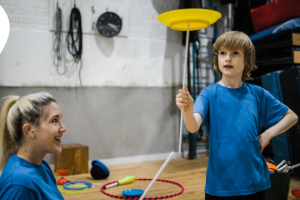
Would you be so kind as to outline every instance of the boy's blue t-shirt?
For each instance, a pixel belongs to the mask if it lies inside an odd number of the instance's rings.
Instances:
[[[262,88],[245,82],[242,87],[234,89],[225,87],[217,83],[203,89],[197,98],[194,105],[193,112],[202,114],[203,122],[206,128],[209,139],[209,158],[207,170],[205,193],[215,196],[235,196],[252,194],[270,188],[270,179],[267,165],[261,152],[258,137],[262,126],[272,126],[279,122],[288,110],[288,107],[283,104],[272,96],[269,92]]]
[[[31,199],[40,200],[57,200],[64,199],[63,197],[57,188],[56,180],[48,164],[43,159],[41,165],[36,165],[18,157],[15,153],[9,159],[4,169],[0,178],[0,199],[11,200],[33,200]]]

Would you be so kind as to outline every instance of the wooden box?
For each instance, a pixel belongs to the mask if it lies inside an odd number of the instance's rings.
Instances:
[[[62,147],[62,151],[60,154],[56,154],[55,157],[55,164],[54,169],[56,173],[56,170],[68,170],[68,174],[66,175],[70,175],[88,173],[88,156],[89,158],[88,146],[80,145],[82,144],[68,144],[66,145],[61,145]]]

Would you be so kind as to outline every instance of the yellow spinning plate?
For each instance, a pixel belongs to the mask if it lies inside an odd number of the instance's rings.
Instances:
[[[213,10],[205,9],[178,9],[180,10],[175,10],[163,13],[159,15],[157,19],[163,23],[164,25],[168,26],[172,29],[180,31],[187,31],[188,23],[189,25],[189,30],[192,31],[203,29],[214,23],[220,18],[221,18],[221,14],[218,12]]]
[[[192,31],[203,29],[216,22],[222,15],[218,12],[213,10],[203,9],[196,9],[192,8],[190,9],[183,9],[175,10],[163,13],[159,15],[157,19],[163,23],[164,25],[168,26],[172,29],[180,31],[187,31],[186,37],[185,60],[184,65],[183,80],[183,84],[182,89],[185,90],[186,74],[187,63],[189,38],[189,32]],[[182,139],[183,116],[184,107],[182,107],[181,110],[180,128],[179,147],[179,153],[181,153]]]

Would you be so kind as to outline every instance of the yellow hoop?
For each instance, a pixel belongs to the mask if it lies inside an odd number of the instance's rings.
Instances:
[[[86,188],[82,190],[66,190],[62,187],[60,187],[59,190],[61,193],[70,193],[68,194],[73,193],[80,193],[85,191],[89,189],[87,188]],[[83,187],[80,185],[70,185],[67,187]]]

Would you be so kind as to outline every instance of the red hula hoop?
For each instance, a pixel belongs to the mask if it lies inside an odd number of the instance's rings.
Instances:
[[[169,198],[180,195],[181,194],[184,192],[184,186],[176,182],[168,180],[160,179],[155,180],[158,181],[170,183],[177,185],[183,189],[179,192],[174,194],[164,196],[156,197],[146,197],[142,200],[151,200],[162,199]],[[117,182],[117,180],[115,181],[104,184],[101,188],[101,191],[106,195],[114,198],[125,199],[137,200],[141,197],[130,197],[114,195],[110,194],[106,192],[105,193],[104,187],[113,183]],[[150,181],[153,179],[151,178],[137,178],[136,180]]]

